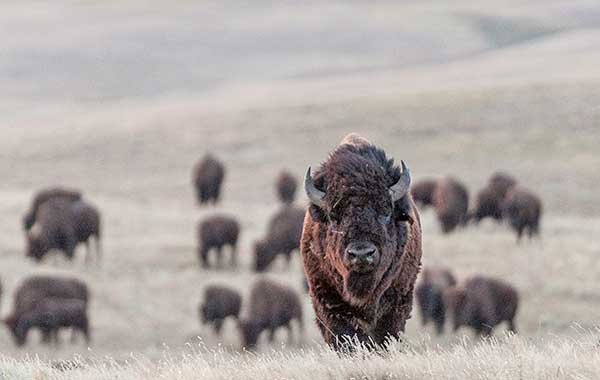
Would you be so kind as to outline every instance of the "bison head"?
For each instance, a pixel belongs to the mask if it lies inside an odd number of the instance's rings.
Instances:
[[[31,229],[27,234],[27,239],[26,256],[32,258],[37,261],[41,261],[43,257],[47,250],[41,231],[38,225],[33,225]]]
[[[26,337],[26,333],[24,332],[23,323],[20,322],[16,315],[12,314],[14,315],[7,316],[3,321],[11,333],[15,342],[16,346],[21,346],[25,344]]]
[[[305,191],[311,202],[309,209],[310,216],[319,226],[320,230],[323,258],[343,280],[343,291],[345,299],[355,304],[362,304],[377,288],[388,272],[396,271],[400,256],[407,239],[407,221],[412,223],[411,210],[408,193],[410,182],[409,170],[402,161],[402,169],[395,165],[393,159],[387,159],[384,152],[369,144],[354,145],[346,144],[337,148],[316,174],[314,180],[309,166],[305,179]]]
[[[259,323],[252,321],[239,321],[238,326],[243,341],[244,347],[249,348],[253,348],[257,346],[258,339],[262,330],[260,327]]]
[[[261,240],[254,243],[254,247],[255,259],[254,266],[256,272],[260,272],[265,271],[275,258],[276,255],[268,241]]]

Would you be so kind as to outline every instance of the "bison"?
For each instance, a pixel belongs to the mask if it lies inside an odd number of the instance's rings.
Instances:
[[[282,170],[279,175],[276,182],[276,191],[277,195],[281,202],[285,205],[289,205],[294,202],[297,186],[297,182],[294,176],[289,172],[285,170]]]
[[[420,309],[423,327],[431,321],[435,326],[438,335],[443,334],[446,317],[446,310],[444,302],[444,294],[447,289],[456,285],[456,280],[449,268],[435,267],[431,268],[427,268],[422,272],[420,280],[415,290],[415,294],[418,305]]]
[[[58,335],[60,328],[73,328],[73,333],[77,330],[81,331],[84,336],[87,344],[90,340],[89,329],[89,322],[87,312],[87,305],[84,301],[76,299],[52,298],[47,298],[40,301],[35,308],[22,314],[17,321],[15,327],[11,331],[17,345],[21,346],[25,344],[29,330],[33,328],[39,328],[44,336],[51,342],[59,343]]]
[[[267,329],[269,332],[269,341],[273,343],[276,330],[281,327],[286,327],[288,330],[288,340],[291,342],[293,338],[293,330],[291,322],[295,319],[298,323],[300,339],[303,331],[303,320],[301,303],[298,294],[292,289],[286,286],[280,285],[272,281],[265,279],[260,279],[253,286],[250,293],[248,304],[248,313],[245,319],[239,322],[239,327],[244,346],[248,348],[254,348],[261,333]]]
[[[70,201],[75,201],[80,200],[82,196],[80,191],[61,187],[54,187],[41,190],[34,197],[29,211],[25,215],[23,219],[24,228],[28,232],[35,223],[38,210],[41,205],[47,201],[54,198],[61,198]]]
[[[424,179],[417,182],[410,187],[410,192],[415,203],[422,208],[433,205],[433,195],[437,182],[435,179]]]
[[[196,191],[197,200],[199,204],[209,203],[216,204],[219,200],[221,191],[221,187],[225,174],[225,170],[224,166],[221,162],[211,155],[207,154],[194,167],[192,180]]]
[[[487,185],[476,194],[474,209],[469,215],[469,219],[477,223],[486,218],[491,218],[496,221],[501,221],[503,217],[501,206],[504,199],[508,191],[517,183],[515,179],[507,173],[501,172],[495,172],[488,181]]]
[[[473,329],[477,335],[490,336],[494,327],[505,321],[508,322],[509,331],[516,332],[515,318],[518,308],[519,296],[515,288],[506,282],[497,279],[481,276],[476,276],[467,280],[462,284],[447,290],[444,296],[444,301],[455,332],[462,326],[467,326]]]
[[[463,225],[467,222],[467,218],[469,202],[469,196],[466,188],[459,180],[449,177],[437,181],[433,194],[433,205],[443,233],[451,233],[458,225]]]
[[[542,210],[542,204],[540,198],[530,190],[520,186],[515,186],[509,190],[502,204],[503,215],[510,225],[515,231],[517,235],[517,242],[521,239],[523,232],[527,231],[529,238],[539,234],[539,227]]]
[[[222,251],[225,246],[230,246],[231,250],[230,259],[231,266],[234,267],[237,261],[237,244],[240,231],[240,227],[238,222],[235,218],[225,215],[213,215],[201,221],[198,226],[198,255],[202,265],[205,269],[210,267],[208,253],[215,248],[217,255],[217,266],[222,268]]]
[[[96,255],[99,260],[101,250],[100,246],[101,230],[100,213],[94,206],[82,200],[74,201],[63,198],[52,198],[39,206],[36,216],[36,222],[27,233],[27,245],[26,256],[33,258],[37,261],[41,261],[48,252],[54,249],[62,251],[68,259],[73,259],[77,243],[83,243],[87,246],[86,261],[90,260],[91,252],[89,244],[91,236],[96,242]]]
[[[353,349],[345,343],[353,338],[370,347],[381,346],[389,337],[398,338],[410,316],[413,300],[413,291],[421,260],[421,226],[418,212],[409,192],[410,173],[403,161],[399,168],[386,153],[356,134],[351,134],[332,152],[313,177],[309,166],[305,179],[305,191],[311,203],[305,217],[301,243],[301,255],[318,324],[325,341],[336,350]]]
[[[303,225],[305,210],[290,206],[285,206],[273,216],[269,224],[267,234],[265,238],[256,242],[254,247],[255,259],[254,267],[256,271],[265,271],[278,255],[285,255],[289,267],[292,252],[299,248]]]
[[[217,335],[220,335],[225,318],[232,317],[239,320],[239,315],[242,303],[242,299],[238,292],[227,287],[213,285],[206,288],[204,292],[204,300],[198,309],[199,316],[202,324],[212,324]]]
[[[45,300],[49,298],[55,298],[80,300],[87,305],[89,298],[89,292],[86,284],[77,279],[71,278],[41,275],[37,275],[28,278],[19,286],[14,295],[14,300],[13,309],[10,315],[3,320],[13,334],[17,327],[21,316],[26,314],[34,310]],[[46,333],[43,337],[46,342],[51,338]]]

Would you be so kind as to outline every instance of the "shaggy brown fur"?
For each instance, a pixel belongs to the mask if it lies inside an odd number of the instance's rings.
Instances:
[[[292,289],[269,280],[265,279],[261,279],[254,284],[251,290],[248,305],[248,312],[246,318],[239,323],[240,332],[245,347],[252,348],[256,346],[260,334],[265,330],[269,330],[269,341],[273,343],[276,330],[281,327],[286,327],[289,333],[288,338],[290,343],[293,338],[293,330],[291,322],[296,319],[299,327],[298,335],[300,340],[302,336],[303,326],[302,308],[300,300],[297,293]]]
[[[483,219],[489,217],[496,221],[501,221],[503,217],[501,205],[507,193],[517,182],[512,176],[502,172],[496,172],[490,178],[487,185],[476,194],[474,209],[470,214],[469,219],[477,223]]]
[[[521,239],[523,232],[527,231],[529,238],[539,234],[539,227],[542,210],[542,204],[540,198],[531,191],[520,186],[515,186],[509,190],[502,204],[503,215],[510,225],[515,231],[517,235],[517,242]]]
[[[322,205],[311,204],[306,214],[301,242],[301,254],[318,325],[326,342],[339,350],[347,349],[347,338],[356,338],[363,343],[381,345],[389,337],[399,337],[411,312],[414,286],[421,260],[421,227],[418,213],[409,192],[393,203],[390,188],[408,173],[402,174],[400,168],[380,150],[363,139],[353,137],[344,139],[355,143],[342,143],[330,155],[313,177],[314,186],[325,194]],[[367,269],[356,265],[350,247],[375,247]]]
[[[96,207],[84,201],[76,201],[71,204],[71,209],[75,231],[76,238],[78,243],[84,243],[86,247],[86,261],[90,260],[92,251],[90,245],[91,238],[93,238],[95,242],[95,252],[97,261],[101,260],[101,218],[100,213]]]
[[[290,264],[292,251],[299,249],[301,235],[303,226],[305,210],[290,206],[285,206],[274,215],[269,223],[267,234],[265,238],[255,243],[254,251],[255,253],[255,262],[254,267],[256,271],[262,271],[266,270],[279,254],[286,257],[288,268]]]
[[[11,331],[15,331],[21,316],[37,308],[39,304],[48,298],[53,298],[74,299],[79,300],[87,304],[89,297],[89,292],[87,286],[79,280],[71,278],[48,276],[32,276],[23,281],[15,292],[13,302],[13,309],[11,313],[4,321],[7,326]],[[45,341],[50,340],[48,335],[44,336]]]
[[[415,292],[417,303],[420,309],[422,321],[422,325],[426,325],[431,321],[435,325],[437,334],[440,335],[443,333],[446,316],[446,310],[443,299],[444,293],[447,289],[456,285],[456,280],[449,268],[436,267],[424,269],[420,276],[420,280],[417,285]]]
[[[412,185],[410,190],[412,197],[414,201],[419,207],[423,208],[433,205],[433,195],[437,182],[436,180],[432,179],[424,179],[419,181]]]
[[[39,207],[48,200],[55,198],[62,198],[71,201],[76,201],[81,199],[81,192],[77,190],[60,187],[54,187],[41,190],[33,197],[30,209],[24,217],[23,222],[25,230],[29,231],[36,221],[36,217]]]
[[[208,253],[215,248],[217,255],[217,267],[223,267],[222,258],[222,251],[225,246],[230,246],[231,250],[230,261],[231,266],[234,267],[237,263],[237,243],[240,231],[239,224],[235,218],[224,215],[213,215],[200,222],[198,226],[198,255],[202,265],[205,269],[210,267]]]
[[[480,276],[475,276],[462,284],[446,291],[445,296],[445,303],[455,331],[462,326],[467,326],[473,329],[477,335],[491,335],[493,328],[504,321],[508,322],[509,331],[516,332],[515,318],[518,307],[519,297],[515,288],[506,282],[496,279]]]
[[[238,320],[241,307],[242,299],[238,292],[227,287],[221,286],[207,286],[204,292],[204,300],[198,309],[199,317],[202,324],[212,324],[217,335],[220,335],[225,318],[232,317]]]
[[[44,336],[49,338],[50,342],[59,343],[58,333],[61,328],[70,328],[81,331],[84,336],[87,344],[90,340],[89,329],[89,322],[87,312],[87,305],[84,301],[72,298],[68,299],[62,298],[45,298],[38,303],[35,308],[20,315],[15,327],[11,331],[17,345],[21,346],[25,344],[29,330],[33,328],[39,328]]]
[[[196,191],[197,200],[200,204],[209,203],[216,204],[219,200],[221,192],[221,187],[225,174],[225,169],[223,164],[210,154],[208,154],[195,165],[193,172],[193,176],[192,180]]]
[[[457,226],[466,224],[469,201],[469,196],[466,187],[460,182],[454,178],[448,177],[438,181],[434,190],[433,197],[433,204],[443,233],[451,233]]]
[[[294,202],[296,192],[297,188],[297,182],[295,178],[291,173],[286,170],[282,170],[279,175],[276,182],[276,192],[278,197],[282,203],[288,205]]]

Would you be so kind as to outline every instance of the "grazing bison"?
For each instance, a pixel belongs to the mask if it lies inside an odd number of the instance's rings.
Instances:
[[[23,221],[24,227],[27,232],[35,223],[38,210],[41,205],[47,201],[54,198],[61,198],[70,201],[75,201],[80,200],[82,196],[80,191],[61,187],[53,187],[55,188],[50,188],[39,191],[34,197],[29,211],[25,214]]]
[[[225,169],[222,163],[209,154],[195,165],[193,172],[193,183],[195,187],[197,198],[199,204],[210,203],[215,204],[218,202],[220,195],[221,187],[225,174]]]
[[[276,182],[276,192],[278,197],[282,203],[288,205],[294,202],[297,186],[297,182],[295,178],[291,173],[286,170],[282,170],[279,175]]]
[[[490,178],[487,185],[476,194],[474,209],[469,215],[469,219],[477,223],[483,219],[489,217],[496,221],[501,221],[503,217],[501,207],[503,200],[510,188],[511,188],[516,184],[516,180],[511,176],[502,172],[496,172]]]
[[[215,249],[217,253],[217,266],[222,268],[222,251],[225,246],[230,246],[231,250],[230,261],[232,267],[236,265],[237,257],[237,243],[240,231],[240,226],[236,219],[232,217],[224,215],[213,215],[201,221],[198,226],[198,255],[204,269],[210,267],[208,255],[211,249]]]
[[[87,305],[89,297],[89,292],[87,286],[78,279],[39,275],[30,277],[23,281],[14,294],[14,300],[13,310],[9,316],[4,319],[5,324],[13,334],[17,327],[21,316],[26,314],[34,310],[45,300],[49,298],[58,299],[56,298],[80,300]],[[44,341],[49,342],[50,336],[44,333]]]
[[[448,177],[438,181],[433,192],[433,203],[437,217],[443,233],[451,233],[458,225],[463,225],[467,222],[467,218],[469,202],[469,196],[466,187],[460,182],[454,178]]]
[[[204,300],[198,309],[199,316],[202,324],[212,324],[217,335],[220,335],[225,318],[232,317],[238,320],[241,307],[242,299],[238,292],[227,287],[221,286],[208,286],[204,292]]]
[[[256,346],[260,334],[265,330],[269,330],[269,340],[272,344],[274,340],[276,330],[281,327],[286,327],[289,333],[288,338],[290,343],[293,338],[293,331],[291,323],[295,319],[299,327],[299,337],[301,338],[303,327],[302,309],[300,300],[296,292],[287,286],[283,286],[269,280],[261,279],[254,284],[251,290],[248,303],[248,313],[246,318],[239,323],[240,330],[245,347],[252,348]]]
[[[269,224],[267,234],[265,238],[255,243],[254,252],[255,250],[255,264],[254,266],[256,271],[265,271],[278,255],[283,255],[286,257],[288,268],[291,260],[291,253],[299,248],[303,225],[305,210],[290,206],[285,206],[273,216]]]
[[[94,237],[95,245],[96,260],[99,261],[101,257],[101,217],[98,209],[94,206],[84,201],[76,201],[71,204],[71,210],[74,226],[76,238],[78,243],[84,243],[86,247],[86,261],[89,261],[91,257],[90,239]]]
[[[414,285],[420,267],[421,253],[421,228],[418,212],[409,193],[410,179],[409,170],[402,161],[402,170],[383,151],[357,135],[351,134],[332,152],[313,177],[309,167],[305,180],[305,190],[311,204],[305,218],[301,244],[301,255],[318,324],[325,341],[336,349],[352,349],[344,343],[350,338],[355,338],[368,345],[381,345],[390,337],[398,337],[411,313]]]
[[[35,308],[22,314],[16,322],[15,327],[11,331],[17,345],[21,346],[25,344],[29,330],[33,328],[39,328],[49,342],[59,343],[58,333],[61,328],[70,328],[81,331],[84,336],[87,344],[90,340],[89,329],[89,322],[87,314],[87,304],[83,301],[78,299],[52,298],[45,298],[38,303]]]
[[[415,183],[415,184],[410,187],[410,192],[415,203],[422,208],[433,205],[433,195],[437,182],[436,180],[432,179],[425,179]]]
[[[510,225],[515,231],[517,235],[517,240],[519,242],[523,233],[525,230],[530,238],[539,234],[539,226],[542,209],[542,204],[540,198],[531,191],[520,186],[515,186],[509,190],[502,204],[503,215]]]
[[[444,294],[447,289],[456,285],[456,280],[451,271],[447,268],[441,268],[436,267],[432,268],[425,268],[422,273],[419,281],[415,290],[415,295],[421,314],[423,327],[431,321],[435,325],[437,334],[440,335],[443,333],[446,316],[446,309],[444,303]]]
[[[477,335],[491,336],[493,328],[504,321],[508,322],[509,331],[516,332],[515,318],[518,307],[519,297],[514,287],[500,280],[481,276],[475,276],[460,285],[447,290],[445,294],[444,300],[455,331],[462,326],[467,326],[473,329]]]

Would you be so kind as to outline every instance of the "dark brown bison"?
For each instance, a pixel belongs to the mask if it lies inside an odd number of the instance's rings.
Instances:
[[[200,320],[202,324],[212,324],[217,335],[220,335],[223,323],[227,317],[232,317],[238,320],[242,302],[242,299],[238,292],[227,287],[213,285],[206,288],[204,292],[204,300],[198,309]]]
[[[418,213],[409,192],[410,180],[409,170],[402,161],[401,170],[383,151],[357,135],[353,134],[346,137],[321,166],[313,178],[309,167],[305,181],[305,190],[311,204],[305,218],[301,244],[301,255],[318,324],[325,341],[336,349],[352,349],[344,343],[350,338],[355,338],[367,345],[381,345],[390,337],[399,337],[411,312],[414,286],[421,260],[421,227]]]
[[[502,203],[508,191],[517,183],[513,176],[502,172],[495,172],[488,181],[487,185],[476,194],[475,200],[474,209],[469,215],[469,219],[477,223],[485,218],[491,218],[496,221],[501,221],[503,217],[502,208]]]
[[[230,261],[232,267],[236,265],[237,261],[237,244],[240,231],[240,226],[236,219],[232,217],[224,215],[213,215],[201,221],[198,226],[198,255],[202,265],[205,269],[210,267],[208,254],[213,248],[216,252],[217,256],[217,267],[223,267],[222,256],[222,251],[225,246],[229,246],[231,250]]]
[[[87,305],[89,297],[89,292],[87,286],[82,281],[72,278],[58,277],[52,276],[39,275],[30,277],[23,281],[16,291],[15,290],[13,309],[10,315],[3,320],[11,332],[14,332],[22,315],[30,312],[37,308],[45,299],[52,298],[73,299],[82,301]],[[44,340],[49,341],[49,336],[44,334]]]
[[[196,191],[197,199],[199,204],[210,203],[215,204],[219,201],[222,183],[225,175],[225,170],[224,166],[221,162],[211,155],[207,154],[194,167],[192,180]]]
[[[254,267],[256,271],[265,271],[278,255],[285,256],[289,267],[293,251],[299,249],[304,219],[305,211],[306,210],[290,206],[285,206],[273,216],[269,224],[267,234],[265,238],[255,243],[254,251],[255,253],[255,263]]]
[[[89,329],[89,322],[87,312],[87,304],[83,301],[78,299],[52,298],[45,298],[38,303],[35,308],[21,314],[16,322],[15,327],[11,331],[17,345],[21,346],[25,344],[29,330],[33,328],[37,328],[41,330],[43,336],[47,337],[50,342],[59,343],[58,334],[60,329],[65,328],[72,328],[73,333],[77,330],[81,331],[84,336],[87,344],[90,340]]]
[[[75,201],[80,200],[82,196],[80,191],[61,187],[54,187],[41,190],[34,196],[29,210],[24,217],[23,222],[25,230],[29,231],[35,223],[38,210],[41,205],[47,201],[54,198],[62,198],[71,201]]]
[[[434,267],[432,268],[425,268],[420,275],[420,279],[415,290],[416,299],[421,313],[422,325],[426,325],[430,322],[434,323],[438,335],[442,334],[444,330],[444,326],[446,318],[446,310],[444,302],[444,294],[447,289],[456,285],[456,280],[449,268]]]
[[[424,179],[417,182],[413,185],[411,185],[410,192],[414,201],[419,207],[423,208],[433,205],[433,195],[437,182],[435,179]]]
[[[481,276],[475,276],[461,284],[446,291],[444,300],[455,331],[462,326],[467,326],[473,329],[477,335],[491,336],[493,328],[503,322],[508,322],[509,331],[516,332],[515,318],[518,307],[519,297],[515,288],[509,284],[500,280]]]
[[[296,192],[297,188],[297,180],[290,172],[286,170],[282,170],[279,174],[276,183],[276,192],[278,197],[282,203],[288,205],[294,202]]]
[[[301,339],[303,327],[303,320],[301,303],[298,294],[292,289],[286,286],[281,285],[266,279],[260,279],[253,286],[250,293],[248,304],[248,312],[246,318],[239,323],[239,328],[243,341],[244,347],[251,348],[255,347],[258,341],[260,335],[264,330],[269,330],[269,341],[273,343],[276,330],[281,327],[286,327],[289,333],[288,338],[291,343],[293,336],[293,330],[291,322],[296,319],[299,329],[299,339]]]
[[[459,181],[451,177],[447,177],[438,181],[433,192],[433,203],[437,217],[443,233],[451,233],[458,225],[464,225],[467,221],[469,201],[469,196],[466,187]]]
[[[96,255],[99,260],[101,250],[100,246],[101,230],[100,214],[96,208],[83,200],[73,201],[63,198],[57,197],[44,202],[38,209],[36,216],[36,222],[27,233],[27,246],[26,255],[40,262],[49,251],[55,249],[63,252],[68,259],[72,259],[74,255],[76,246],[80,243],[84,243],[87,249],[85,261],[89,261],[91,255],[90,240],[92,236],[96,242]]]
[[[530,238],[539,234],[539,227],[542,210],[542,204],[540,198],[531,191],[521,186],[515,186],[509,190],[502,204],[502,208],[504,217],[515,231],[517,235],[517,241],[520,241],[522,235],[525,230]]]

